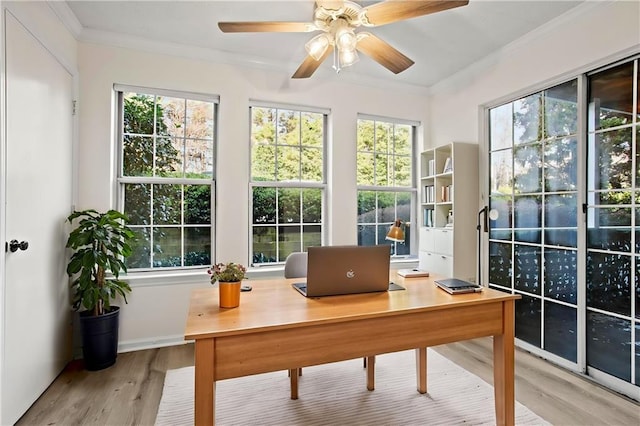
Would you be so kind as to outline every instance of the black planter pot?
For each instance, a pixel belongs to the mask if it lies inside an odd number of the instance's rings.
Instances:
[[[103,369],[111,366],[116,362],[118,342],[119,314],[119,307],[115,306],[111,306],[110,311],[100,316],[94,316],[88,311],[81,312],[79,316],[83,350],[84,363],[87,370],[94,371]]]

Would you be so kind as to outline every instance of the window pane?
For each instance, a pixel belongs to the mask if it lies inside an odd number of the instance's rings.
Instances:
[[[300,145],[300,128],[299,113],[295,111],[285,110],[278,110],[277,135],[277,144],[296,145],[296,146]]]
[[[185,185],[184,203],[185,215],[184,221],[188,224],[211,224],[211,186],[207,185]]]
[[[631,315],[631,257],[625,255],[604,253],[588,251],[587,256],[587,275],[586,279],[587,287],[587,306],[625,315]]]
[[[528,142],[537,141],[542,139],[540,122],[541,102],[541,95],[539,93],[523,98],[517,101],[513,102],[514,118],[514,144],[520,144]]]
[[[576,308],[566,306],[550,302],[545,302],[544,326],[545,332],[545,350],[560,356],[573,362],[577,362],[577,313]]]
[[[542,165],[541,144],[534,144],[514,149],[514,191],[517,193],[541,192],[541,175]]]
[[[493,151],[505,148],[510,148],[512,145],[513,123],[512,104],[510,103],[491,109],[490,112],[490,150]]]
[[[301,190],[296,188],[288,189],[290,188],[282,188],[278,190],[278,222],[282,224],[295,223],[300,223],[300,214]]]
[[[592,248],[617,251],[631,252],[631,209],[627,208],[589,208],[587,212],[587,247]]]
[[[178,267],[182,266],[181,258],[182,246],[181,248],[182,235],[180,227],[157,227],[153,229],[153,237],[154,241],[153,248],[153,263],[154,267]]]
[[[303,245],[302,250],[306,251],[308,247],[315,246],[322,246],[322,227],[319,225],[304,225],[303,228]]]
[[[182,189],[182,185],[171,185],[153,184],[153,211],[154,223],[162,225],[171,224],[181,224],[182,214],[181,210],[182,202],[181,193]]]
[[[301,159],[302,173],[301,180],[306,181],[319,182],[323,182],[323,154],[321,149],[313,148],[303,148]]]
[[[169,138],[156,138],[156,145],[155,175],[165,177],[183,177],[183,163],[185,148],[183,139]]]
[[[300,149],[297,147],[289,147],[279,146],[276,151],[277,171],[277,181],[298,181],[301,179],[300,170],[301,162]]]
[[[185,99],[160,96],[156,98],[158,103],[157,112],[157,135],[182,137],[184,136],[185,122],[185,111],[186,101]]]
[[[130,225],[149,225],[151,222],[151,184],[124,184],[124,214],[128,216]]]
[[[141,268],[151,268],[151,248],[150,227],[137,227],[131,226],[132,230],[136,234],[131,244],[132,252],[131,256],[125,259],[128,269]]]
[[[594,176],[589,181],[588,190],[604,189],[619,189],[631,187],[632,166],[631,147],[631,128],[609,131],[589,136],[593,147],[590,151],[590,157],[588,162],[589,176]]]
[[[535,346],[540,347],[541,345],[541,303],[540,299],[534,298],[526,295],[522,295],[522,299],[515,301],[515,336],[519,339],[523,340]]]
[[[323,114],[318,113],[302,112],[301,115],[302,124],[301,128],[302,138],[302,145],[310,147],[314,147],[322,149],[323,146],[324,134],[323,130],[324,126]]]
[[[630,361],[631,357],[631,329],[629,321],[594,312],[587,312],[587,363],[591,366],[624,380],[630,381],[631,375],[631,365]]]
[[[376,225],[358,225],[358,245],[363,246],[371,246],[377,244],[376,231]]]
[[[380,186],[390,186],[394,183],[390,180],[391,178],[392,168],[391,157],[385,154],[375,154],[375,185]]]
[[[214,122],[214,110],[213,103],[194,100],[187,100],[186,129],[186,138],[197,139],[212,140],[214,132],[213,124]]]
[[[490,198],[489,206],[491,210],[497,211],[498,215],[497,219],[488,221],[490,225],[489,236],[492,239],[511,240],[512,236],[513,218],[513,214],[511,206],[512,196],[504,196],[494,197],[496,196]]]
[[[545,160],[544,168],[545,190],[551,192],[576,190],[577,186],[577,140],[574,138],[566,138],[548,142],[545,145],[544,162]]]
[[[545,248],[544,252],[545,290],[545,296],[568,303],[577,304],[577,252],[574,250],[561,250]]]
[[[547,195],[545,198],[545,225],[548,227],[577,227],[577,200],[575,194],[563,194],[561,195]]]
[[[357,143],[357,149],[360,153],[362,151],[373,152],[374,150],[374,122],[369,120],[358,120]]]
[[[253,263],[255,264],[276,262],[277,251],[276,236],[276,228],[272,226],[253,226],[253,245],[252,249],[253,255]]]
[[[589,123],[589,131],[612,127],[630,123],[632,119],[633,97],[633,70],[634,62],[631,61],[619,66],[611,68],[593,75],[589,79],[589,108],[590,112]]]
[[[302,221],[305,223],[321,223],[322,219],[322,190],[318,189],[302,189],[303,205],[303,216]]]
[[[407,156],[411,157],[412,153],[412,127],[408,125],[399,125],[395,125],[394,153],[397,155]]]
[[[252,125],[251,138],[252,146],[261,145],[271,145],[275,144],[276,124],[276,108],[267,108],[251,107],[252,119]]]
[[[153,171],[153,137],[124,136],[123,144],[123,176],[151,176]]]
[[[142,94],[130,93],[126,93],[123,97],[123,130],[125,134],[150,135],[154,135],[154,110],[155,96]]]
[[[276,188],[270,187],[255,187],[253,190],[253,224],[273,224],[276,220]]]
[[[375,223],[375,214],[377,205],[377,201],[376,192],[372,191],[358,191],[358,223]]]
[[[387,192],[378,192],[378,205],[376,218],[377,222],[381,222],[390,224],[396,219],[395,202],[395,193]]]
[[[289,254],[293,252],[300,252],[302,249],[301,234],[302,228],[298,225],[293,226],[280,226],[278,229],[279,233],[278,237],[279,241],[279,252],[277,261],[284,261]]]
[[[407,192],[396,192],[396,201],[397,205],[396,212],[396,219],[399,219],[405,223],[410,222],[411,212],[411,204],[412,198],[411,193]]]
[[[537,243],[541,242],[541,196],[521,196],[515,198],[515,227],[518,228],[515,232],[515,239],[519,241]]]
[[[534,246],[528,246],[516,244],[514,247],[515,263],[514,277],[515,275],[514,286],[515,289],[539,295],[541,294],[540,284],[541,272],[540,266],[541,264],[541,251],[540,247]]]
[[[390,123],[376,121],[375,132],[375,149],[377,153],[383,153],[387,154],[393,152],[393,143],[392,139],[393,133],[393,125]]]
[[[412,175],[411,171],[412,161],[411,157],[405,156],[394,156],[394,185],[399,186],[410,187],[412,184],[411,179]]]
[[[369,153],[357,153],[357,185],[367,185],[371,186],[375,184],[374,177],[374,155]]]
[[[513,157],[513,151],[510,149],[490,153],[491,168],[490,183],[490,190],[492,195],[499,194],[511,195],[513,190],[513,169],[512,165]]]
[[[185,165],[184,165],[186,177],[191,178],[212,178],[213,172],[213,140],[193,139],[186,139],[185,142]]]
[[[255,181],[274,181],[276,173],[276,148],[272,145],[254,145],[252,149],[252,158],[251,162],[252,166],[252,179]]]
[[[546,137],[560,136],[574,134],[577,132],[577,80],[573,80],[544,91],[545,107],[545,117]]]
[[[187,227],[185,230],[185,247],[184,266],[211,265],[211,227]]]
[[[499,285],[504,287],[511,288],[512,286],[511,282],[513,266],[511,250],[511,244],[493,242],[489,242],[489,282],[493,284]]]

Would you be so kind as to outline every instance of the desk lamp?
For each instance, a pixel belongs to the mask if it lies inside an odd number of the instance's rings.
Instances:
[[[405,234],[402,228],[402,220],[396,219],[394,223],[390,228],[386,236],[386,240],[403,243],[405,242]]]

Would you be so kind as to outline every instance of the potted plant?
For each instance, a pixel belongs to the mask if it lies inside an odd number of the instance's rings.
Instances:
[[[246,277],[246,268],[240,264],[231,262],[229,263],[220,263],[213,265],[208,271],[211,277],[211,284],[219,283],[219,299],[220,307],[225,308],[233,308],[239,306],[240,293],[242,280]]]
[[[72,296],[71,305],[74,310],[80,310],[79,317],[85,367],[89,370],[99,370],[114,365],[117,356],[119,313],[119,306],[111,306],[111,300],[120,295],[127,304],[126,295],[131,289],[128,283],[119,279],[119,274],[127,270],[124,260],[132,251],[129,242],[134,238],[134,232],[125,224],[129,221],[124,214],[114,210],[100,213],[92,209],[81,211],[75,211],[66,219],[71,223],[78,219],[77,227],[71,231],[65,247],[72,249],[73,253],[67,266],[67,273],[72,279],[70,283]]]

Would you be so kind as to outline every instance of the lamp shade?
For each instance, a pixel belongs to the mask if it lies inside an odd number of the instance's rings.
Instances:
[[[402,228],[402,223],[400,220],[396,220],[389,230],[385,239],[397,242],[405,242],[405,236],[404,232]]]
[[[314,37],[310,41],[305,44],[305,48],[310,56],[316,60],[320,60],[328,48],[330,41],[329,37],[325,32]]]

